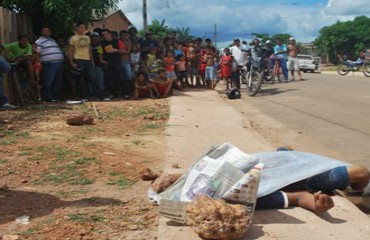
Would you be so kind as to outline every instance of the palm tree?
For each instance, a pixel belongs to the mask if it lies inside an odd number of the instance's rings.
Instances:
[[[181,41],[185,41],[190,40],[195,38],[189,34],[190,29],[191,28],[187,27],[186,28],[182,27],[181,30],[178,26],[176,30],[177,35],[177,39]]]

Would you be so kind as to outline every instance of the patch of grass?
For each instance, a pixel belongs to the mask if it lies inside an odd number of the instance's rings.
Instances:
[[[126,179],[122,177],[117,180],[111,180],[106,184],[111,185],[115,185],[120,186],[118,187],[122,189],[127,187],[133,184],[134,182],[130,180]]]
[[[91,222],[101,222],[105,220],[106,220],[106,218],[102,216],[95,215],[89,216],[87,214],[77,213],[70,213],[72,214],[68,214],[69,220],[80,223]]]
[[[22,151],[18,153],[18,156],[28,156],[32,154],[28,151]]]
[[[0,145],[10,145],[16,142],[16,138],[11,138],[9,139],[4,139],[0,140]]]
[[[97,161],[96,158],[92,157],[82,157],[80,158],[79,158],[74,161],[75,163],[75,164],[79,165],[83,165],[90,164]]]
[[[70,213],[72,214],[68,214],[69,220],[80,223],[84,223],[84,222],[88,221],[88,216],[86,214],[76,213]]]
[[[105,130],[98,128],[94,126],[87,126],[86,129],[88,132],[93,133],[105,132]]]
[[[0,164],[3,163],[7,163],[9,161],[6,159],[1,158],[0,160]]]
[[[141,140],[133,140],[132,143],[137,146],[141,144]]]
[[[110,172],[110,175],[113,176],[117,176],[121,174],[120,172],[114,171],[115,172]]]
[[[147,129],[158,129],[159,127],[157,123],[147,123],[142,126],[142,127],[144,130]]]
[[[27,160],[32,161],[39,161],[43,159],[42,156],[37,156],[39,155],[36,156],[28,157]]]
[[[55,185],[66,183],[73,185],[86,185],[91,184],[95,181],[93,179],[89,179],[84,177],[82,172],[78,171],[77,167],[75,163],[69,163],[67,164],[55,166],[57,167],[53,168],[61,173],[50,173],[50,170],[44,171],[40,180],[37,181],[38,183],[49,182]]]
[[[14,130],[6,130],[2,131],[2,133],[8,136],[11,136],[16,134],[16,131]]]
[[[40,230],[39,227],[33,227],[35,228],[30,228],[25,231],[21,232],[20,232],[17,234],[24,235],[31,235],[36,233]]]
[[[54,156],[54,161],[62,161],[71,159],[79,157],[83,156],[82,155],[82,153],[71,150],[58,146],[48,146],[46,147],[44,146],[36,148],[36,152],[42,153],[41,154],[41,155],[45,154],[50,155],[50,154]]]
[[[78,188],[80,189],[69,191],[61,190],[57,192],[56,193],[57,196],[64,198],[69,197],[80,194],[84,194],[88,192],[89,190],[85,188]]]
[[[16,136],[21,138],[30,139],[31,137],[31,135],[27,132],[19,132],[21,133],[17,133]]]

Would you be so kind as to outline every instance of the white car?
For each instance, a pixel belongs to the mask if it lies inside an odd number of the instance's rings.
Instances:
[[[301,71],[305,72],[309,71],[313,73],[315,71],[316,67],[315,61],[313,57],[309,55],[305,55],[299,54],[297,55],[299,67]]]

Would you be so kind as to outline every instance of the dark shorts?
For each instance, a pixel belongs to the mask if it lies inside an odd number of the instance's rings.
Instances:
[[[346,166],[337,167],[330,170],[298,182],[285,187],[280,191],[276,191],[272,193],[257,199],[256,209],[267,209],[286,208],[288,205],[287,199],[285,195],[286,194],[281,191],[288,192],[306,190],[313,193],[319,191],[331,195],[335,189],[344,190],[349,184],[349,178]]]

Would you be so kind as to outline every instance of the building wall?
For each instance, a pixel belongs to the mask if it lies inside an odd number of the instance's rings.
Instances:
[[[124,16],[123,18],[122,14],[118,11],[114,13],[105,18],[104,20],[100,21],[95,21],[89,26],[88,30],[92,30],[95,28],[106,28],[112,31],[116,31],[118,32],[122,30],[127,30],[131,24]]]

